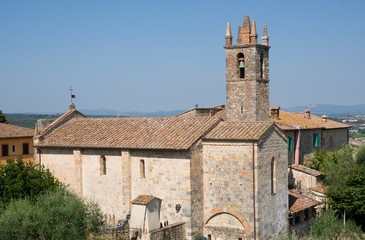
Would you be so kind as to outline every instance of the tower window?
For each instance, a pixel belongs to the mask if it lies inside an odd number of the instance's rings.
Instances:
[[[243,53],[239,53],[237,56],[238,67],[239,69],[239,74],[240,78],[245,78],[245,66],[246,68],[245,63],[244,55]]]
[[[145,161],[144,160],[140,160],[140,178],[145,178]]]
[[[276,194],[276,189],[277,191],[276,186],[276,162],[274,157],[272,157],[271,162],[271,191],[272,195]]]
[[[100,158],[100,175],[106,175],[106,159],[105,155],[101,155]]]
[[[260,78],[263,79],[264,75],[264,64],[263,57],[263,53],[261,53],[260,56]]]

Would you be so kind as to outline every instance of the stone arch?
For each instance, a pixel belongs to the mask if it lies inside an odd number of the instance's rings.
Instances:
[[[209,212],[209,218],[205,221],[205,225],[207,225],[209,221],[219,214],[228,214],[236,218],[242,225],[247,236],[251,235],[250,234],[250,228],[249,224],[245,218],[241,213],[234,209],[230,208],[226,209],[220,208],[215,208]]]

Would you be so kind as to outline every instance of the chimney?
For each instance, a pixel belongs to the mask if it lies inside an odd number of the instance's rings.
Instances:
[[[308,107],[304,112],[304,118],[310,119],[311,117],[310,109]]]
[[[328,118],[326,115],[322,115],[321,118],[321,119],[323,122],[327,122]]]
[[[278,106],[274,106],[270,108],[270,115],[271,119],[280,119],[280,107]]]

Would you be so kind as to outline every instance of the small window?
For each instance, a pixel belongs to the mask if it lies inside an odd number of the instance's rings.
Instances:
[[[27,143],[23,143],[23,155],[28,155],[29,153],[29,144]]]
[[[15,145],[12,145],[12,151],[14,154],[15,150]]]
[[[8,144],[3,144],[2,147],[2,156],[9,156],[9,149],[7,148],[9,148]]]
[[[276,162],[274,157],[272,157],[271,162],[271,191],[272,195],[276,194],[277,189],[276,182],[277,182],[276,177]]]
[[[313,147],[315,148],[320,146],[319,134],[318,133],[314,133],[313,136]]]
[[[106,175],[107,171],[106,173],[106,159],[105,155],[101,155],[100,158],[100,175]]]
[[[144,160],[140,160],[140,178],[145,178],[145,161]]]
[[[290,137],[288,137],[288,150],[289,154],[291,152],[293,152],[293,139]]]

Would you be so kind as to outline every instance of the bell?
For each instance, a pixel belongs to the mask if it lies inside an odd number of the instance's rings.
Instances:
[[[239,68],[245,68],[245,64],[244,61],[240,61]]]

